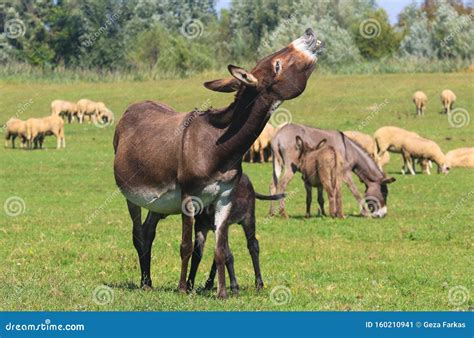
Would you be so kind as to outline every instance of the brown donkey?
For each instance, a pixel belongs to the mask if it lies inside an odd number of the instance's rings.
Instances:
[[[141,272],[141,286],[145,288],[151,287],[150,269],[151,249],[158,221],[171,214],[182,214],[181,269],[178,290],[185,293],[188,263],[193,250],[192,234],[194,217],[205,207],[212,205],[215,210],[216,245],[215,254],[218,276],[218,297],[227,298],[225,283],[225,264],[228,245],[226,220],[232,207],[232,191],[242,172],[241,164],[243,155],[261,132],[275,109],[285,100],[293,99],[302,93],[324,46],[311,29],[307,29],[302,36],[283,49],[260,60],[251,72],[232,65],[227,66],[232,77],[204,83],[208,89],[221,92],[237,92],[234,100],[227,108],[180,113],[161,103],[147,101],[135,104],[129,107],[117,125],[114,140],[115,157],[114,168],[115,180],[127,200],[128,208],[133,224],[133,241],[139,257]],[[141,218],[141,207],[149,210],[148,216],[142,225]]]
[[[326,138],[319,142],[317,146],[313,147],[303,140],[298,136],[296,136],[296,147],[299,154],[300,168],[306,191],[306,213],[305,217],[310,217],[310,211],[312,199],[312,187],[317,187],[318,193],[319,211],[320,215],[325,216],[323,193],[323,188],[328,195],[330,208],[330,217],[344,218],[342,208],[342,200],[341,183],[343,179],[343,160],[341,155],[336,151],[334,147],[326,145]]]

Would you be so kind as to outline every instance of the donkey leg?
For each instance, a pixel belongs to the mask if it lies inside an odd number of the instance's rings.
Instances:
[[[295,172],[291,166],[287,166],[284,171],[283,177],[281,179],[278,185],[277,189],[277,193],[281,194],[285,192],[287,187],[287,186],[293,177],[295,173]],[[280,199],[280,209],[279,211],[281,216],[285,218],[289,218],[285,208],[285,198]]]
[[[255,275],[255,285],[257,290],[263,289],[264,284],[262,278],[260,269],[259,258],[259,243],[256,237],[256,227],[255,216],[254,211],[251,216],[245,218],[242,223],[243,229],[245,233],[247,241],[247,247],[249,251],[251,257]]]
[[[352,173],[349,171],[345,171],[343,179],[345,183],[346,183],[350,190],[353,195],[357,201],[359,206],[361,209],[361,213],[363,216],[367,216],[371,214],[370,213],[367,209],[363,200],[359,192],[357,187],[354,183],[352,179]]]
[[[215,259],[214,258],[213,262],[209,275],[209,276],[205,284],[205,287],[203,287],[207,290],[212,290],[213,286],[214,286],[214,282],[217,270],[217,267]]]
[[[230,287],[233,294],[238,294],[239,290],[239,286],[236,277],[234,267],[234,258],[230,248],[228,244],[226,247],[226,259],[225,263],[227,270],[229,274],[230,283]]]
[[[138,206],[127,200],[127,204],[130,216],[132,220],[133,226],[132,237],[133,243],[138,255],[140,265],[141,273],[141,281],[140,286],[145,289],[151,288],[152,284],[150,276],[149,267],[149,262],[147,265],[145,254],[145,238],[142,226],[141,219],[141,208]]]
[[[215,226],[216,230],[215,232],[216,238],[215,257],[216,267],[217,265],[218,283],[217,296],[220,298],[227,298],[225,275],[225,270],[226,256],[228,252],[228,228],[227,219],[230,213],[232,206],[232,193],[233,185],[232,187],[224,191],[218,199],[216,204],[215,213]]]
[[[193,249],[192,236],[193,225],[194,217],[194,207],[192,203],[188,203],[190,207],[190,213],[182,213],[182,236],[180,248],[181,264],[181,269],[180,278],[178,286],[178,291],[185,293],[187,292],[187,285],[186,281],[188,265]],[[182,193],[182,200],[183,204],[188,202],[186,201],[190,199],[190,194]]]
[[[323,187],[320,185],[318,185],[317,188],[318,196],[319,212],[318,212],[320,216],[326,216],[325,210],[324,207],[324,200]]]
[[[312,196],[312,187],[308,184],[305,181],[306,199],[306,211],[305,218],[309,218],[311,217],[311,213],[310,208],[311,210]]]
[[[191,266],[190,271],[187,282],[187,288],[189,292],[194,288],[195,282],[195,277],[200,263],[203,255],[203,252],[207,235],[208,229],[200,222],[198,217],[196,217],[195,232],[195,239],[193,251],[191,261]]]
[[[272,161],[272,180],[270,184],[270,194],[272,195],[276,194],[279,181],[282,171],[282,160],[280,155],[274,152],[273,148],[271,148],[273,154]],[[272,199],[272,201],[270,201],[270,207],[268,215],[270,216],[274,216],[275,214],[275,203]]]

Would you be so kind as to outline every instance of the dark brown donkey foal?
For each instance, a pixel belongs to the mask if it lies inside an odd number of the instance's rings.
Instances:
[[[241,163],[244,154],[262,131],[272,113],[285,100],[293,99],[302,93],[324,46],[311,29],[307,29],[304,35],[281,50],[260,60],[251,72],[229,64],[228,69],[232,77],[204,83],[208,89],[221,92],[237,92],[234,101],[227,107],[220,109],[210,109],[204,112],[178,113],[170,107],[161,103],[147,101],[135,104],[129,107],[117,125],[113,142],[115,151],[114,173],[116,182],[127,201],[129,212],[133,222],[133,240],[140,262],[142,287],[149,288],[152,284],[150,272],[151,249],[158,221],[171,214],[182,214],[182,237],[180,249],[181,261],[181,272],[178,287],[179,291],[186,292],[187,288],[186,280],[189,260],[193,250],[192,234],[194,217],[197,210],[193,202],[198,201],[197,205],[205,207],[212,205],[215,210],[216,245],[215,256],[218,274],[218,297],[226,298],[225,275],[225,263],[228,244],[228,230],[225,224],[232,206],[232,191],[242,172]],[[141,222],[141,207],[151,210],[145,222]]]
[[[256,193],[252,184],[247,175],[243,174],[234,189],[232,204],[232,208],[226,222],[226,226],[236,223],[242,225],[247,241],[247,247],[251,256],[255,274],[255,285],[258,290],[263,288],[263,281],[261,275],[259,261],[259,243],[256,237],[255,204],[255,199],[266,200],[277,200],[283,198],[284,194],[267,196]],[[187,283],[189,290],[193,290],[196,273],[203,255],[204,247],[208,231],[215,230],[214,225],[214,211],[212,206],[207,208],[200,214],[195,217],[195,240],[190,272]],[[226,260],[225,264],[229,273],[230,285],[232,292],[237,293],[239,288],[235,275],[233,263],[234,262],[230,247],[227,247]],[[209,290],[213,288],[216,271],[216,262],[214,261],[210,273],[205,285],[205,289]]]

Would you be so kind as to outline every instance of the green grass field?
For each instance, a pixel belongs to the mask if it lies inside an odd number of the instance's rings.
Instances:
[[[11,197],[17,197],[24,201],[24,208],[18,217],[9,216],[3,209],[0,218],[0,310],[250,310],[468,310],[473,304],[474,170],[455,169],[448,175],[430,175],[404,176],[400,174],[401,158],[393,154],[387,171],[398,180],[390,186],[388,217],[384,219],[366,219],[355,216],[360,208],[344,187],[345,220],[318,218],[304,219],[304,188],[298,175],[290,184],[289,191],[296,192],[288,204],[289,220],[275,218],[265,221],[269,204],[263,201],[257,201],[257,224],[265,289],[258,293],[254,290],[254,275],[243,232],[237,224],[230,228],[230,242],[235,258],[236,273],[241,289],[240,294],[224,301],[216,299],[215,293],[195,292],[186,296],[175,292],[179,276],[180,217],[172,216],[159,223],[153,248],[152,273],[155,289],[149,293],[138,289],[139,265],[131,237],[131,225],[124,198],[117,192],[113,176],[113,127],[100,129],[92,124],[66,125],[66,149],[55,150],[55,138],[47,137],[45,150],[0,149],[1,166],[0,201],[4,209],[15,209]],[[439,95],[443,88],[451,88],[459,97],[455,107],[461,107],[474,114],[473,86],[474,76],[468,73],[440,74],[345,76],[320,76],[316,71],[302,96],[283,105],[291,114],[293,122],[328,128],[347,130],[362,127],[361,132],[372,133],[381,126],[394,125],[415,131],[438,142],[445,152],[458,147],[474,146],[474,121],[461,128],[452,127],[441,111]],[[232,101],[232,95],[209,92],[201,85],[204,80],[213,80],[213,76],[152,82],[112,83],[33,84],[0,82],[0,123],[17,114],[21,119],[49,115],[50,102],[54,99],[78,100],[85,97],[106,102],[119,118],[129,104],[146,99],[160,100],[184,112],[205,105],[220,107]],[[267,193],[271,176],[271,164],[243,164],[258,192]],[[427,113],[424,118],[415,118],[411,95],[418,89],[425,91],[429,98]],[[203,285],[212,262],[214,239],[210,235],[196,282],[197,286]],[[286,286],[292,294],[281,306],[272,299],[271,291],[278,286]],[[103,285],[110,286],[113,298],[99,298],[108,304],[98,305],[93,296],[94,290]]]

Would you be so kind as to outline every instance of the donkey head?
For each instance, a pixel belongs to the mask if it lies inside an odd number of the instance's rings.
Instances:
[[[396,179],[392,177],[383,177],[380,181],[374,182],[369,182],[366,186],[365,196],[362,202],[367,205],[370,216],[377,218],[382,218],[386,216],[387,212],[387,207],[388,189],[387,185],[396,181]],[[365,211],[362,212],[365,213]]]
[[[232,76],[231,78],[209,81],[204,84],[206,88],[216,91],[223,92],[229,92],[243,90],[250,88],[256,92],[268,95],[273,99],[281,101],[295,98],[303,92],[306,86],[307,81],[313,70],[318,57],[322,52],[324,48],[324,43],[317,39],[312,29],[308,28],[302,36],[283,49],[260,60],[251,72],[237,66],[229,65],[228,69]]]

